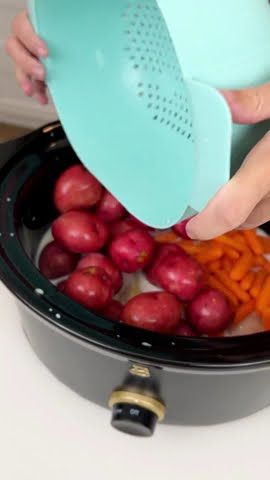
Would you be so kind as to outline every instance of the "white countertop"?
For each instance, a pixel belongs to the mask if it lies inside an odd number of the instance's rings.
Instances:
[[[247,419],[229,424],[206,428],[158,426],[154,437],[150,439],[140,439],[126,436],[111,429],[109,425],[110,413],[84,400],[59,382],[52,375],[38,360],[28,344],[20,327],[18,313],[13,298],[0,283],[1,320],[0,324],[0,478],[4,480],[133,480],[137,479],[166,480],[252,480],[268,479],[270,475],[270,408]]]

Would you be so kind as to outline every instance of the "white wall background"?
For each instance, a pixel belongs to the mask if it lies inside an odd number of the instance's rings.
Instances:
[[[37,127],[56,118],[56,114],[52,105],[45,107],[39,106],[34,100],[24,97],[16,83],[12,62],[6,54],[3,47],[6,38],[10,30],[10,26],[12,19],[19,11],[25,7],[26,0],[0,0],[0,122],[7,123],[12,123],[27,127]]]

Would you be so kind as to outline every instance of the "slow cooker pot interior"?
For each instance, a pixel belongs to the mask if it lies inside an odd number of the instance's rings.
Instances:
[[[54,138],[40,130],[25,149],[16,153],[0,170],[0,192],[2,200],[0,207],[0,235],[1,247],[0,270],[2,278],[9,288],[24,303],[45,320],[69,332],[73,335],[107,349],[127,354],[132,358],[143,358],[148,361],[163,364],[181,365],[212,366],[246,364],[269,361],[270,355],[270,335],[266,333],[243,337],[223,339],[197,339],[174,337],[156,334],[106,320],[86,310],[63,295],[39,273],[33,262],[42,237],[57,214],[53,204],[53,188],[56,179],[65,168],[79,161],[67,142],[61,126],[55,128]]]

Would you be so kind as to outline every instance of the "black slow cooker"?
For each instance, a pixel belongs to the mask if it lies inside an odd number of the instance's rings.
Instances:
[[[78,161],[59,123],[53,123],[22,138],[0,146],[0,275],[3,282],[14,295],[20,309],[23,329],[33,349],[44,364],[63,382],[87,399],[112,409],[112,425],[119,430],[136,435],[151,435],[158,420],[171,424],[207,425],[231,420],[246,416],[270,404],[270,332],[242,337],[208,339],[184,338],[156,334],[104,319],[78,305],[63,295],[39,273],[34,264],[34,260],[40,241],[48,227],[57,214],[53,205],[53,188],[55,180],[64,169]]]

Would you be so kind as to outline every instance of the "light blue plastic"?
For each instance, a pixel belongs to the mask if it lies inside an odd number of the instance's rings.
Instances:
[[[268,0],[176,0],[157,0],[167,24],[185,75],[189,77],[218,88],[242,88],[254,86],[270,81],[270,4]],[[254,126],[234,125],[233,130],[231,165],[231,175],[239,168],[245,156],[270,127],[269,121]]]
[[[83,163],[125,206],[133,214],[147,224],[159,228],[166,228],[177,222],[184,214],[189,206],[200,211],[220,186],[228,180],[230,169],[231,119],[229,110],[222,96],[213,88],[183,76],[167,27],[155,0],[90,0],[56,0],[36,0],[30,3],[31,16],[36,29],[48,44],[50,55],[46,63],[48,84],[62,123],[73,147]]]

